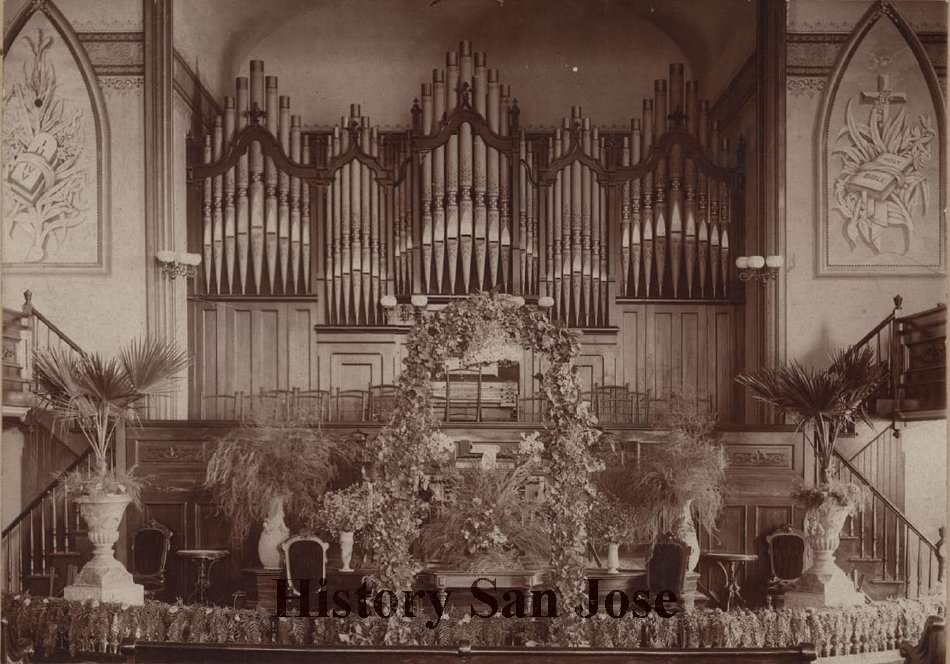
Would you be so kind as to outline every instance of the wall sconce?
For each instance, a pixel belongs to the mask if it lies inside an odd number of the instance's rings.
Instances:
[[[779,270],[784,264],[783,256],[773,255],[768,257],[758,256],[741,256],[737,258],[735,262],[736,266],[739,270],[739,280],[746,281],[757,279],[763,284],[776,278]]]
[[[197,273],[197,267],[201,262],[201,256],[198,254],[182,252],[176,252],[168,250],[156,252],[155,257],[159,264],[162,273],[171,279],[175,279],[180,276],[190,279],[195,277]]]
[[[427,306],[428,300],[427,295],[413,295],[410,300],[410,304],[398,303],[397,298],[393,295],[385,295],[380,298],[379,304],[385,311],[389,324],[393,325],[399,323],[408,323],[420,320],[423,312]]]

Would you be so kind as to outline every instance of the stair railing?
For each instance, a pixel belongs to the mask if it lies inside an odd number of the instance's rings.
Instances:
[[[51,557],[60,553],[69,554],[75,551],[75,536],[80,529],[79,514],[74,502],[75,490],[71,491],[66,476],[71,472],[82,469],[91,470],[93,461],[91,448],[76,459],[3,529],[0,544],[3,570],[2,581],[6,592],[21,592],[26,578],[39,576],[50,577]]]
[[[31,291],[27,289],[24,293],[24,303],[22,309],[22,318],[27,328],[26,344],[22,361],[24,377],[34,380],[33,359],[35,352],[50,349],[64,350],[69,353],[73,353],[84,358],[86,354],[79,345],[68,336],[33,305]]]
[[[894,503],[901,506],[903,500],[901,495],[904,487],[903,471],[904,467],[903,452],[898,440],[900,433],[890,426],[886,426],[857,451],[847,457],[848,463],[857,469],[877,490]]]
[[[878,561],[881,567],[881,581],[892,582],[903,586],[903,594],[907,597],[919,597],[936,590],[944,575],[944,556],[941,546],[933,542],[918,529],[894,503],[877,488],[848,460],[836,452],[838,480],[854,482],[865,487],[871,495],[870,503],[851,516],[846,527],[847,534],[858,539],[858,558]]]
[[[84,468],[88,470],[92,467],[91,449],[87,449],[39,493],[3,530],[0,539],[0,557],[2,561],[2,575],[0,579],[5,591],[18,592],[22,589],[24,580],[32,576],[50,576],[51,555],[73,553],[76,533],[79,529],[79,515],[74,503],[75,493],[64,479],[68,473]],[[55,348],[84,358],[86,354],[82,348],[32,305],[32,291],[26,290],[18,323],[26,330],[20,361],[24,377],[32,382],[34,395],[37,391],[33,365],[34,352]],[[43,407],[42,401],[35,401],[33,405]]]
[[[897,295],[893,299],[894,307],[889,315],[880,322],[851,348],[858,350],[868,348],[872,350],[874,359],[887,368],[885,380],[872,398],[894,398],[896,387],[899,383],[901,350],[898,332],[898,312],[902,309],[903,296]]]

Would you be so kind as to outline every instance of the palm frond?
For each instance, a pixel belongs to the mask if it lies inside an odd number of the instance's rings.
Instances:
[[[154,394],[168,390],[172,385],[177,374],[189,365],[189,359],[187,353],[181,350],[174,344],[168,341],[152,338],[131,341],[120,355],[123,370],[134,390],[142,394]]]

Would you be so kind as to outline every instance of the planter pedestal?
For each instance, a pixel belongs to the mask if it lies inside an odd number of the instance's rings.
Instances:
[[[93,556],[76,577],[74,583],[64,589],[64,599],[82,601],[91,600],[138,605],[144,605],[144,587],[133,582],[132,576],[114,556],[113,547],[118,538],[118,528],[126,507],[131,500],[125,495],[108,495],[92,497],[81,497],[76,500],[82,516],[88,527],[89,538],[94,546]]]
[[[798,581],[794,590],[787,592],[784,596],[784,607],[791,608],[838,607],[865,605],[866,595],[856,591],[853,583],[835,562],[834,554],[840,543],[839,534],[850,511],[848,507],[829,502],[808,511],[805,518],[804,531],[813,556],[813,564]]]

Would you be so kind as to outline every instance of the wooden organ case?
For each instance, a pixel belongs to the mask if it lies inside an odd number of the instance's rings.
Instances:
[[[380,130],[355,103],[337,125],[325,130],[305,127],[260,61],[251,61],[249,77],[239,77],[213,132],[204,137],[204,160],[189,166],[189,250],[203,255],[200,273],[191,286],[189,315],[194,363],[191,402],[192,418],[225,419],[235,416],[241,396],[272,390],[337,393],[396,383],[405,333],[412,322],[410,298],[424,295],[429,309],[478,291],[499,291],[550,306],[550,316],[583,331],[579,370],[587,389],[618,385],[644,397],[647,409],[679,391],[711,401],[723,421],[739,421],[741,407],[732,379],[742,367],[742,291],[732,265],[743,243],[743,153],[720,138],[696,82],[684,80],[683,65],[671,64],[668,78],[655,81],[654,94],[625,129],[599,127],[576,105],[556,130],[533,129],[523,121],[527,114],[484,55],[463,41],[412,102],[406,130]],[[516,398],[531,402],[538,360],[527,353],[519,369]]]

